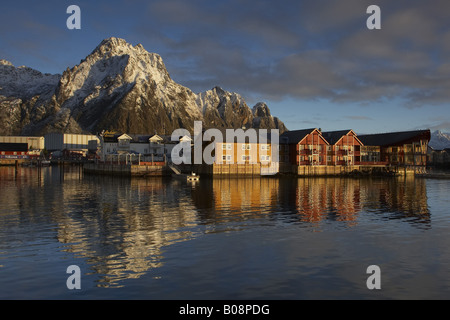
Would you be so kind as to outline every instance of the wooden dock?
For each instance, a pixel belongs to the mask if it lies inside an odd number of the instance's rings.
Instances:
[[[168,166],[162,165],[142,165],[122,164],[100,163],[87,163],[83,165],[83,171],[87,173],[117,175],[135,177],[147,177],[166,176],[170,176],[171,172]]]

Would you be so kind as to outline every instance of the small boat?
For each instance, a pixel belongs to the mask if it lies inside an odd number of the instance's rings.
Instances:
[[[199,175],[198,177],[195,173],[191,173],[193,174],[187,176],[187,181],[198,181],[199,179]]]

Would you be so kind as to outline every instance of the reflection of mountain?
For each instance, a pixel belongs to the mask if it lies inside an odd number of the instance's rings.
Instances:
[[[155,268],[161,267],[162,247],[178,241],[192,238],[191,232],[187,227],[194,225],[196,218],[195,211],[187,194],[183,195],[174,189],[171,184],[164,184],[162,179],[140,180],[114,179],[91,177],[87,179],[90,191],[86,192],[80,189],[68,192],[65,202],[70,211],[78,212],[76,217],[65,217],[59,221],[60,225],[58,237],[59,241],[70,244],[70,251],[86,257],[96,273],[106,275],[100,281],[104,287],[117,285],[119,281],[128,278],[137,278]]]
[[[58,167],[44,168],[40,179],[36,169],[19,169],[18,178],[14,179],[14,168],[6,168],[0,172],[12,178],[11,183],[19,186],[19,192],[1,193],[0,198],[5,205],[18,208],[18,224],[30,221],[41,224],[56,232],[56,239],[63,244],[62,250],[85,259],[94,273],[100,275],[97,285],[106,287],[119,286],[122,280],[136,278],[154,269],[162,266],[162,248],[173,243],[194,238],[190,227],[196,225],[196,212],[188,191],[181,193],[178,185],[159,179],[133,179],[80,175],[77,167],[62,169]]]
[[[60,167],[43,168],[40,179],[35,169],[21,169],[15,178],[13,168],[0,168],[1,187],[0,202],[8,211],[7,225],[10,230],[28,230],[24,234],[12,232],[9,241],[19,240],[24,243],[37,241],[53,243],[56,237],[60,249],[85,260],[94,274],[99,276],[99,286],[120,286],[123,280],[137,278],[145,274],[150,274],[164,265],[165,250],[174,243],[193,239],[210,232],[224,232],[262,226],[269,227],[275,224],[293,223],[315,227],[323,222],[339,221],[350,227],[365,223],[367,218],[382,220],[398,219],[414,226],[429,227],[430,217],[427,206],[426,180],[324,178],[288,179],[263,178],[249,179],[203,179],[194,187],[185,181],[156,179],[134,179],[80,175],[77,167],[64,171],[63,180]]]

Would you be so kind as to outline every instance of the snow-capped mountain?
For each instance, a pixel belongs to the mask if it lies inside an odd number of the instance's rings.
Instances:
[[[432,132],[429,144],[429,146],[436,150],[441,150],[446,148],[450,148],[450,133],[444,133],[438,130],[433,132]]]
[[[59,75],[42,74],[38,71],[24,67],[17,68],[5,60],[0,60],[0,121],[4,126],[0,131],[1,135],[16,134],[43,134],[50,132],[80,133],[85,132],[96,133],[105,130],[111,130],[132,133],[157,133],[169,134],[177,128],[193,129],[195,119],[203,122],[203,127],[231,127],[278,128],[282,132],[287,129],[278,118],[272,116],[267,106],[261,103],[250,109],[240,94],[228,92],[218,87],[198,94],[172,80],[161,57],[157,54],[147,52],[140,44],[133,46],[120,38],[110,38],[104,40],[79,64]]]

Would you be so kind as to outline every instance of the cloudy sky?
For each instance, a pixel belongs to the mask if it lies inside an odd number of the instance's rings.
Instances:
[[[148,1],[138,0],[80,1],[25,1],[17,0],[3,3],[0,15],[0,58],[8,60],[17,66],[25,65],[47,73],[62,73],[66,68],[75,66],[104,39],[112,36],[123,38],[133,45],[141,43],[147,50],[161,55],[172,78],[177,82],[199,92],[219,86],[226,90],[240,93],[251,107],[259,101],[266,102],[274,115],[279,117],[291,130],[315,127],[325,130],[354,129],[358,134],[431,128],[450,132],[450,1],[446,0],[375,0],[298,0],[294,1],[242,0],[219,1],[207,0],[168,0]],[[70,30],[66,27],[67,7],[76,3],[81,9],[81,30]],[[371,16],[365,12],[372,3],[381,8],[381,30],[368,30],[366,20]]]

